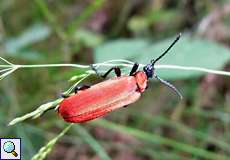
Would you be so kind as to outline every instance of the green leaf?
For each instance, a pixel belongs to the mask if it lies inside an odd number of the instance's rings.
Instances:
[[[118,39],[120,40],[116,40],[108,42],[98,47],[94,50],[95,52],[95,61],[97,62],[101,62],[114,59],[131,59],[138,54],[145,48],[149,45],[149,42],[143,39],[133,39],[135,40],[127,39]]]
[[[16,37],[10,38],[6,41],[4,45],[6,53],[11,56],[18,57],[22,59],[34,60],[41,59],[42,57],[39,52],[31,50],[29,50],[26,48],[33,44],[41,41],[47,38],[50,34],[50,28],[44,24],[38,23],[36,24],[35,24],[30,27],[18,36]]]
[[[17,57],[17,59],[28,60],[35,61],[40,60],[44,58],[42,54],[40,52],[33,50],[24,50],[26,51],[22,50],[24,51],[20,51],[16,53],[15,51],[15,53],[11,53],[10,56]]]
[[[212,69],[221,69],[224,65],[226,63],[230,60],[230,50],[216,43],[212,42],[202,39],[185,35],[181,39],[170,51],[171,52],[158,63],[161,64],[169,64],[185,66],[190,66],[207,68]],[[148,62],[151,56],[146,56],[152,54],[152,56],[155,57],[159,56],[170,44],[173,40],[173,38],[157,43],[146,50],[142,52],[145,56],[140,57],[141,64]],[[158,71],[160,76],[165,78],[172,79],[179,79],[195,77],[202,75],[204,73],[193,71],[185,71],[167,70],[163,69]]]
[[[34,24],[26,30],[20,35],[17,37],[9,39],[5,44],[6,50],[9,52],[16,52],[27,46],[43,40],[48,37],[49,33],[50,35],[50,31],[49,27],[43,24]]]
[[[221,69],[230,59],[230,50],[222,45],[196,37],[191,37],[187,35],[182,35],[182,37],[175,46],[171,49],[167,55],[156,64],[166,64],[186,66],[200,67],[212,69]],[[139,39],[132,40],[126,39],[111,41],[100,46],[95,49],[95,62],[101,62],[106,60],[117,59],[129,59],[135,61],[139,63],[145,64],[149,63],[151,59],[156,58],[167,49],[174,39],[174,37],[152,44],[150,44],[147,40]],[[169,69],[158,69],[157,72],[162,78],[171,79],[182,79],[196,77],[203,75],[204,73],[193,71],[181,71]]]

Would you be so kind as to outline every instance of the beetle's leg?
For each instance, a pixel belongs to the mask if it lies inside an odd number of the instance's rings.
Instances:
[[[80,86],[76,86],[74,89],[75,93],[75,95],[78,91],[83,90],[90,88],[90,86],[88,85],[84,85]]]
[[[134,64],[131,70],[129,75],[131,76],[135,74],[138,69],[139,65],[138,63],[134,63]]]
[[[101,77],[106,78],[109,74],[110,72],[114,70],[115,73],[117,77],[120,77],[121,75],[121,71],[119,67],[113,67],[111,68]]]
[[[93,71],[94,70],[95,71],[97,75],[103,78],[106,78],[109,74],[110,72],[114,70],[115,73],[117,77],[120,77],[121,75],[121,71],[119,67],[113,67],[108,70],[104,75],[100,75],[95,67],[96,66],[90,65]]]
[[[88,85],[84,85],[80,86],[76,86],[74,89],[75,95],[78,91],[83,90],[90,88],[90,86]],[[62,93],[61,96],[63,98],[68,98],[69,96],[69,95]]]
[[[162,83],[164,84],[175,92],[180,98],[181,100],[183,98],[182,94],[181,94],[179,90],[178,92],[178,90],[175,86],[168,82],[164,80],[159,77],[154,73],[154,77]]]

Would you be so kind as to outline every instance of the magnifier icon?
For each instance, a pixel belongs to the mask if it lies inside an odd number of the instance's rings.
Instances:
[[[8,153],[10,153],[14,156],[17,157],[18,155],[15,150],[15,146],[13,142],[12,141],[8,141],[4,143],[3,146],[3,150]]]

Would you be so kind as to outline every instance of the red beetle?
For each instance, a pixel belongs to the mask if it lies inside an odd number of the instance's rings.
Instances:
[[[106,77],[113,69],[118,77],[110,79],[94,85],[90,87],[85,85],[81,87],[77,87],[75,90],[75,95],[65,98],[60,104],[58,111],[65,121],[73,123],[80,123],[88,121],[96,118],[101,117],[110,112],[114,110],[128,105],[137,101],[140,97],[142,92],[144,92],[147,86],[148,79],[154,77],[158,80],[163,83],[167,86],[172,89],[182,98],[182,96],[180,93],[173,85],[157,76],[154,71],[154,64],[165,55],[180,38],[181,34],[179,35],[164,53],[154,60],[151,60],[151,63],[146,65],[143,69],[143,71],[137,71],[139,64],[135,63],[131,71],[129,76],[121,76],[120,68],[114,67],[107,71],[102,77]],[[92,68],[97,74],[97,70],[93,67]]]

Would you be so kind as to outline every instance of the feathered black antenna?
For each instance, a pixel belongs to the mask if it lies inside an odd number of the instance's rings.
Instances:
[[[151,63],[153,67],[158,60],[159,60],[168,53],[168,52],[175,44],[180,38],[182,34],[180,32],[179,34],[169,47],[168,47],[166,51],[160,55],[157,59],[153,59],[152,58]]]

